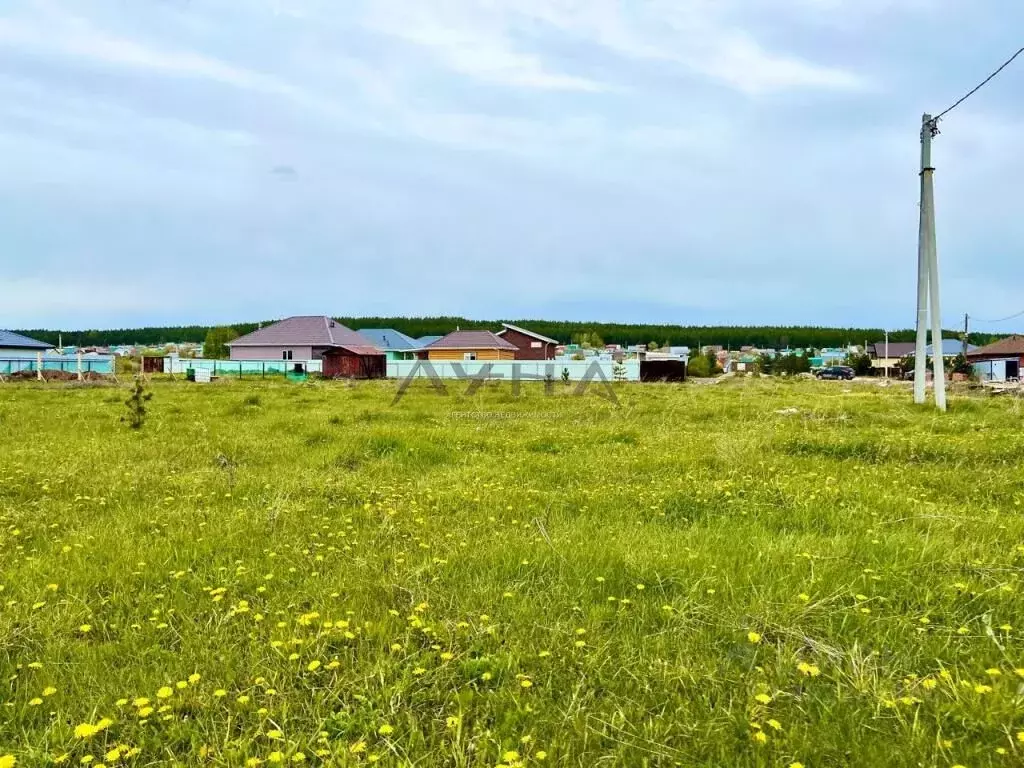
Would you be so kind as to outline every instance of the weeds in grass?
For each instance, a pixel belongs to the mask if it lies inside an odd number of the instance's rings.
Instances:
[[[148,414],[144,441],[117,427],[109,390],[7,386],[0,393],[0,765],[179,766],[757,766],[1011,766],[1024,755],[1023,489],[1018,466],[1024,443],[1013,401],[956,398],[944,419],[912,405],[905,390],[749,378],[729,386],[618,385],[619,409],[597,397],[546,397],[539,382],[512,399],[507,384],[443,398],[414,384],[393,408],[394,383],[293,385],[277,382],[187,387],[153,383],[162,407]],[[530,419],[451,419],[452,411],[533,413]]]

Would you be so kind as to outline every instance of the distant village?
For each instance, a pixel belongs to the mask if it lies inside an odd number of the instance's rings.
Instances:
[[[506,322],[493,330],[464,330],[457,328],[445,335],[414,338],[392,328],[349,328],[327,316],[293,316],[224,342],[212,357],[205,354],[204,343],[172,343],[156,348],[128,344],[103,347],[54,346],[10,331],[0,330],[0,377],[41,371],[109,375],[118,371],[117,359],[142,360],[146,372],[180,374],[203,369],[215,375],[317,374],[333,378],[376,378],[404,376],[429,364],[439,376],[454,375],[469,366],[537,363],[576,380],[595,363],[611,377],[630,380],[680,380],[686,377],[725,374],[813,373],[836,367],[848,367],[857,375],[903,377],[915,351],[914,343],[882,340],[838,348],[809,349],[799,348],[774,349],[743,346],[735,350],[711,343],[694,350],[685,346],[594,344],[582,339],[577,343],[552,338]],[[940,349],[947,368],[957,375],[988,381],[1018,381],[1024,357],[1024,336],[1012,336],[980,348],[957,339],[944,339]],[[932,360],[934,350],[929,344],[926,355]]]

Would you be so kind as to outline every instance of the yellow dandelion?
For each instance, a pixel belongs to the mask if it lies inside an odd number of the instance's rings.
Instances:
[[[194,685],[200,682],[201,676],[197,673],[192,673],[188,678],[188,683]]]
[[[799,762],[794,762],[790,763],[789,768],[804,768],[803,764]]]
[[[1002,675],[1001,669],[994,668],[990,668],[986,670],[986,674],[991,677],[998,677]]]
[[[294,763],[300,763],[306,760],[305,754],[301,752],[297,752],[291,756],[291,761]]]
[[[156,694],[157,698],[161,699],[165,699],[170,698],[173,694],[173,689],[168,686],[163,686],[158,690]]]
[[[96,726],[90,723],[83,723],[76,726],[74,730],[74,736],[77,738],[86,739],[91,737],[96,734],[99,730]]]
[[[83,624],[78,627],[78,631],[84,634],[88,633],[92,630],[92,626],[89,624]]]
[[[514,750],[510,750],[503,753],[502,758],[503,762],[508,763],[513,763],[519,761],[520,757],[518,752]]]
[[[32,699],[28,702],[28,706],[40,706],[43,702],[42,698],[37,697]]]
[[[993,689],[990,685],[982,684],[976,684],[974,687],[974,691],[979,694],[982,695],[990,693]]]
[[[380,726],[378,730],[378,734],[384,736],[391,735],[394,731],[394,727],[389,724],[385,723]]]
[[[307,667],[307,671],[313,672],[317,670],[321,666],[321,662],[315,659],[310,661]]]
[[[773,719],[768,719],[767,723],[772,729],[777,731],[781,731],[782,729],[781,723],[777,720]]]
[[[747,638],[750,643],[755,644],[759,643],[763,637],[759,633],[754,631],[750,631],[747,635]]]
[[[757,730],[751,735],[754,741],[759,744],[765,744],[768,740],[768,736],[761,730]]]
[[[278,751],[274,751],[269,754],[267,758],[269,762],[274,763],[279,763],[283,762],[284,758],[283,752]]]
[[[759,693],[754,697],[757,702],[763,704],[767,704],[771,702],[772,698],[769,694]]]
[[[216,689],[213,693],[214,697],[221,698],[225,697],[227,695],[227,691],[224,689]]]
[[[141,718],[146,718],[150,716],[154,711],[152,707],[147,706],[141,708],[137,711],[137,715]]]
[[[17,762],[16,758],[10,754],[6,754],[1,756],[0,757],[0,768],[14,768]]]
[[[538,761],[544,761],[547,757],[547,752],[543,750],[539,750],[534,753],[534,759]]]
[[[524,679],[520,681],[520,686],[525,689],[528,688],[532,687],[533,683],[530,679]]]

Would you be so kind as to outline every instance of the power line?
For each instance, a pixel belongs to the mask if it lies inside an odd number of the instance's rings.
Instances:
[[[1006,317],[991,320],[979,319],[970,315],[970,319],[976,322],[991,324],[1001,323],[1024,315],[1024,310],[1021,311]]]
[[[1024,47],[1022,47],[989,76],[961,98],[945,110],[933,118],[933,124],[960,105],[994,78],[1020,55],[1024,52]]]

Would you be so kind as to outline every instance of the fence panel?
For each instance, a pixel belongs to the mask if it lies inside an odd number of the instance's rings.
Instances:
[[[411,375],[417,378],[428,378],[432,367],[434,374],[443,379],[461,378],[456,366],[460,366],[464,377],[480,376],[486,369],[485,377],[493,379],[512,380],[517,377],[524,380],[534,379],[542,380],[549,375],[556,381],[561,380],[563,370],[569,371],[569,381],[578,381],[588,376],[593,380],[599,381],[602,377],[610,382],[616,379],[614,362],[602,360],[563,361],[422,361],[388,360],[387,365],[387,377],[392,378],[405,378]],[[639,363],[634,360],[621,363],[620,378],[629,381],[639,381]]]

